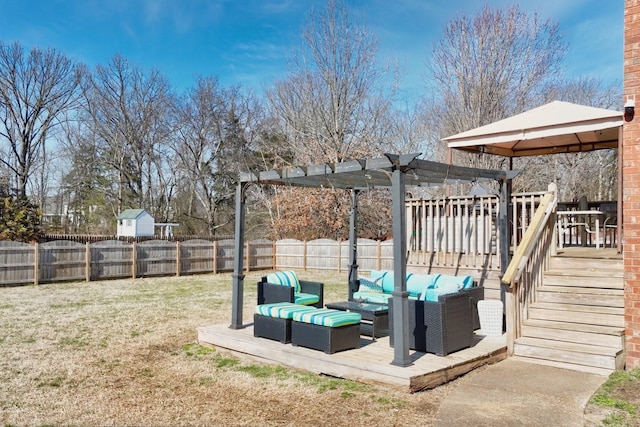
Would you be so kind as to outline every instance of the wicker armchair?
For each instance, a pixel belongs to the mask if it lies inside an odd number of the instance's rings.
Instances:
[[[410,349],[424,352],[433,353],[439,356],[445,356],[452,352],[471,347],[474,341],[473,336],[474,325],[473,318],[473,299],[468,292],[458,292],[449,294],[440,295],[437,302],[418,300],[408,300],[409,345]],[[394,346],[393,305],[390,300],[389,313],[390,345]]]
[[[318,301],[312,305],[318,308],[324,308],[323,295],[324,284],[320,282],[309,281],[305,280],[298,280],[301,289],[298,293],[293,286],[286,286],[278,284],[268,283],[266,275],[257,284],[257,304],[259,305],[280,302],[287,302],[296,303],[300,294],[314,295],[318,297]]]

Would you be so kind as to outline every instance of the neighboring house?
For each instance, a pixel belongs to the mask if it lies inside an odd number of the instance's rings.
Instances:
[[[155,222],[153,217],[144,209],[129,209],[122,212],[117,218],[117,236],[129,236],[133,237],[148,236],[154,236],[154,230]]]

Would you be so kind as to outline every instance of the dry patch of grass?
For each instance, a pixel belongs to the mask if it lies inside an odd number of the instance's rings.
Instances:
[[[147,426],[212,425],[430,425],[442,399],[452,385],[446,385],[430,391],[412,394],[265,365],[240,360],[210,348],[195,345],[196,327],[231,322],[231,276],[227,274],[43,285],[0,289],[0,426],[87,425],[143,425]],[[305,279],[324,281],[327,287],[325,301],[346,299],[345,275],[304,273]],[[251,273],[245,278],[244,317],[250,323],[255,300],[255,285],[260,273]]]

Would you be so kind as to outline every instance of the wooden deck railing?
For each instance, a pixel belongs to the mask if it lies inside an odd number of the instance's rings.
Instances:
[[[500,260],[500,236],[497,221],[499,214],[499,199],[497,195],[486,195],[482,196],[462,196],[439,199],[411,199],[407,201],[407,217],[408,265],[428,265],[432,267],[457,267],[462,266],[474,269],[501,271]],[[514,193],[511,200],[512,212],[510,217],[511,239],[511,246],[516,247],[520,242],[537,208],[546,192]]]
[[[557,205],[557,198],[555,190],[551,185],[550,192],[545,195],[532,216],[531,221],[516,249],[512,258],[502,278],[502,283],[508,287],[505,297],[505,305],[507,328],[507,341],[509,354],[513,354],[514,341],[521,335],[521,322],[527,318],[529,306],[535,299],[537,287],[542,285],[542,275],[548,267],[551,254],[556,246],[556,220],[555,213]]]

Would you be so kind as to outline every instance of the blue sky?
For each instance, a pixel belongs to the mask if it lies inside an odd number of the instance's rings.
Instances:
[[[301,29],[312,7],[323,8],[325,1],[312,0],[0,0],[0,40],[5,43],[19,41],[25,47],[56,48],[66,55],[91,67],[108,63],[117,52],[142,69],[155,68],[165,75],[179,92],[192,86],[196,75],[217,76],[223,85],[241,84],[258,92],[275,81],[286,76],[288,63],[294,49],[299,46]],[[453,18],[464,14],[472,17],[485,2],[478,0],[347,0],[348,9],[375,34],[379,42],[379,60],[398,60],[403,78],[401,90],[409,94],[424,90],[425,65],[435,42],[441,38],[445,24]],[[523,0],[519,2],[522,10],[531,14],[535,12],[560,24],[564,40],[570,48],[565,66],[570,77],[588,76],[600,79],[606,84],[622,82],[624,0]],[[504,9],[515,2],[508,0],[490,0],[488,4]]]

